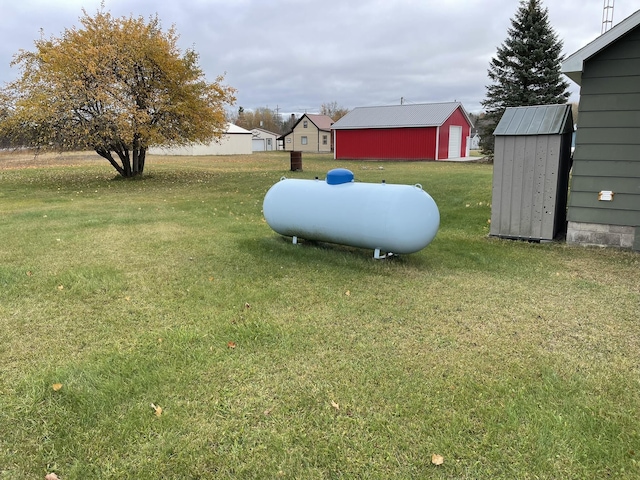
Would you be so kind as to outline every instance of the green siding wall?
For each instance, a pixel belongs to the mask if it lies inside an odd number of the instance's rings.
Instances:
[[[640,27],[631,32],[586,62],[582,76],[581,93],[568,214],[568,221],[633,226],[640,226]],[[600,190],[610,190],[615,193],[613,201],[605,202],[597,200]]]

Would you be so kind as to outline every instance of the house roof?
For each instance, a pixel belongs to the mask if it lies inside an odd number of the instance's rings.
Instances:
[[[473,125],[460,102],[449,102],[447,103],[399,105],[366,107],[356,107],[336,122],[331,128],[336,130],[343,129],[372,128],[427,127],[440,126],[460,107],[470,125]]]
[[[330,116],[324,115],[314,114],[310,114],[304,113],[297,121],[293,126],[290,131],[278,137],[278,141],[279,140],[283,139],[289,135],[294,131],[296,126],[306,117],[320,130],[326,131],[330,131],[333,121]]]
[[[296,124],[306,116],[309,120],[313,122],[319,130],[330,130],[333,123],[333,121],[330,117],[326,115],[312,114],[304,114],[301,118]]]
[[[265,129],[258,127],[256,127],[252,129],[252,133],[256,131],[260,131],[270,135],[277,136],[279,136],[279,134]]]
[[[562,64],[561,71],[579,85],[581,85],[582,74],[584,67],[584,63],[589,59],[640,25],[640,9],[633,14],[625,19],[603,34],[564,60]]]
[[[494,135],[499,136],[542,135],[560,134],[565,133],[573,129],[571,109],[570,105],[562,104],[564,105],[551,105],[516,107],[508,107],[494,131]]]

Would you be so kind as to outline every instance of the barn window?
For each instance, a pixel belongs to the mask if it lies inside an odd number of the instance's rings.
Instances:
[[[323,137],[322,141],[323,145],[327,145],[327,135],[323,135]]]
[[[307,136],[302,136],[301,139],[301,144],[303,145],[307,145],[308,143],[308,141]]]
[[[307,128],[308,127],[308,123],[305,119],[305,121],[303,121],[303,128]]]

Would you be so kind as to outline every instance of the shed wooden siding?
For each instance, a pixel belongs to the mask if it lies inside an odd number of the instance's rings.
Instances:
[[[435,160],[437,127],[417,128],[392,128],[345,130],[336,130],[335,153],[337,159],[363,159],[426,160]]]
[[[627,226],[640,226],[640,29],[637,28],[585,62],[582,74],[581,93],[568,215],[569,221],[587,223]],[[598,193],[603,190],[611,190],[615,194],[612,202],[598,201]]]
[[[438,160],[445,160],[450,157],[448,149],[449,147],[449,142],[450,126],[462,126],[462,133],[461,150],[451,157],[466,157],[466,147],[471,131],[471,127],[462,112],[460,108],[457,108],[453,113],[444,123],[440,128],[440,137],[438,151]]]
[[[561,158],[569,159],[570,136],[554,135],[525,135],[496,137],[493,183],[492,213],[490,235],[511,238],[538,240],[553,240],[564,225],[566,218],[565,213],[568,167],[559,163]],[[562,178],[558,177],[560,171]]]

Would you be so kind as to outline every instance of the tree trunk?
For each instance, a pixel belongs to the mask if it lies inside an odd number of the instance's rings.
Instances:
[[[135,133],[133,141],[132,157],[132,176],[142,175],[144,168],[146,149],[141,146],[139,135]]]
[[[146,148],[142,147],[139,149],[138,160],[138,175],[142,175],[144,170],[146,157]]]
[[[129,150],[123,142],[120,141],[115,144],[110,145],[110,150],[115,152],[118,156],[121,162],[122,168],[118,170],[121,175],[126,178],[132,177],[132,170]]]
[[[131,153],[123,143],[117,146],[111,146],[110,149],[98,147],[95,150],[98,154],[109,161],[110,163],[123,178],[130,178],[141,175],[144,170],[146,155],[146,149],[143,147],[134,148]],[[121,162],[121,165],[115,160],[111,152],[114,151],[118,156]]]
[[[108,150],[103,148],[97,148],[95,149],[98,154],[109,161],[110,163],[116,170],[120,175],[124,177],[125,176],[125,172],[123,168],[117,163],[111,154],[112,153]]]
[[[146,149],[143,147],[141,145],[140,139],[138,134],[135,134],[133,141],[133,164],[132,175],[140,175],[143,173],[145,160]]]

